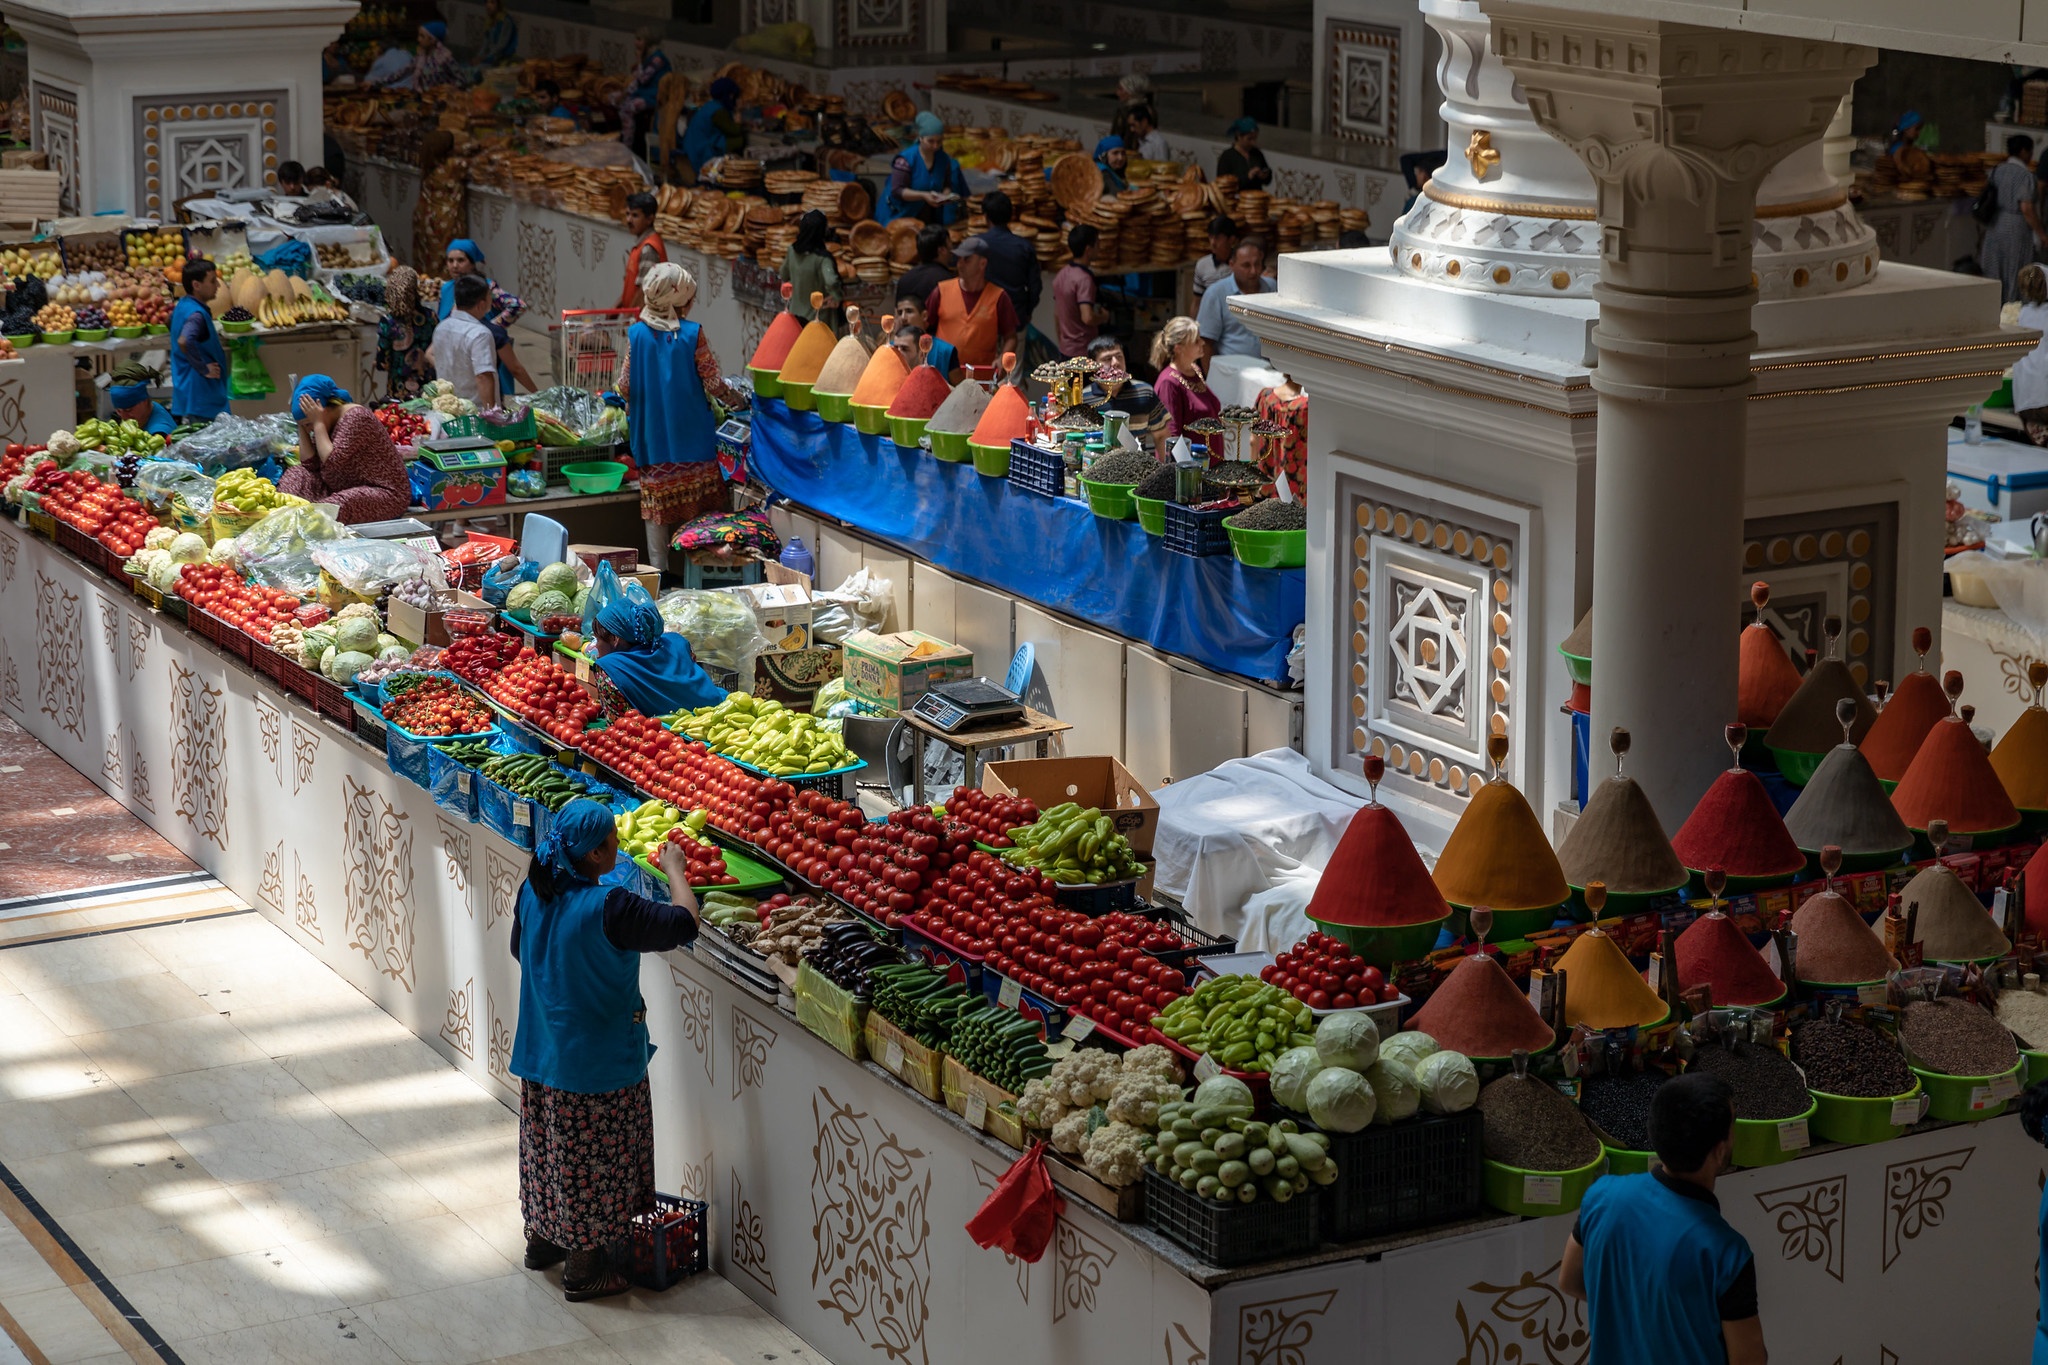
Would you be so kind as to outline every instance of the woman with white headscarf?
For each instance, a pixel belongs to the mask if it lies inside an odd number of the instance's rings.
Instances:
[[[726,510],[724,486],[716,459],[714,399],[728,407],[744,407],[744,400],[722,381],[719,365],[699,325],[686,319],[698,291],[693,275],[681,265],[665,262],[654,266],[645,279],[640,317],[628,330],[627,364],[616,386],[626,405],[630,446],[640,471],[641,510],[646,526],[651,565],[667,570],[670,529],[710,512]]]

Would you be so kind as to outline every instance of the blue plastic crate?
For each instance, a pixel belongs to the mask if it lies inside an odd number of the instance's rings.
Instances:
[[[1050,497],[1063,497],[1066,487],[1066,468],[1063,454],[1059,450],[1047,448],[1016,438],[1011,444],[1011,457],[1007,477],[1011,485],[1025,491]]]
[[[439,746],[430,746],[427,758],[429,780],[427,786],[437,805],[473,823],[478,819],[478,793],[482,778],[475,770],[450,759]]]
[[[516,846],[529,851],[534,848],[537,840],[535,829],[540,803],[518,795],[478,772],[475,782],[479,818],[488,828]]]
[[[992,1004],[1015,1011],[1025,1018],[1036,1020],[1042,1024],[1044,1038],[1048,1041],[1057,1040],[1073,1014],[1072,1010],[1022,986],[993,968],[984,966],[980,974],[980,984],[983,993]],[[1012,1002],[1006,1003],[1004,998],[1006,989],[1016,996]]]
[[[1230,554],[1232,549],[1227,530],[1223,524],[1225,518],[1242,509],[1236,505],[1209,511],[1196,511],[1184,505],[1169,501],[1164,504],[1163,546],[1170,551],[1193,557],[1207,557]]]
[[[430,753],[436,744],[469,741],[489,742],[497,733],[496,729],[468,734],[429,738],[415,735],[386,719],[385,730],[387,761],[392,771],[424,788],[431,788]]]
[[[728,759],[747,773],[765,780],[780,781],[799,791],[816,790],[836,799],[844,799],[846,777],[865,769],[868,765],[864,759],[843,767],[818,774],[800,774],[784,775],[773,773],[737,759]]]
[[[762,583],[764,574],[762,562],[757,559],[734,562],[726,561],[707,555],[702,563],[694,553],[684,556],[683,571],[684,588],[691,590],[710,590]]]

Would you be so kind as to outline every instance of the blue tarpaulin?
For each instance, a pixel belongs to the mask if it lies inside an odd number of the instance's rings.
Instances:
[[[772,489],[808,509],[833,517],[946,570],[1209,667],[1261,680],[1285,680],[1293,633],[1305,612],[1305,571],[1249,569],[1230,555],[1193,558],[1168,551],[1136,522],[1095,517],[1085,502],[1013,490],[1007,480],[983,477],[969,464],[949,463],[770,399],[756,401],[751,452],[754,473]]]

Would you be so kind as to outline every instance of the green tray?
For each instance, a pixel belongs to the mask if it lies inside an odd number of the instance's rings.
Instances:
[[[1011,456],[1010,448],[1006,445],[999,448],[976,444],[970,441],[968,445],[976,471],[985,477],[1001,479],[1007,477]]]
[[[793,410],[810,411],[816,409],[812,383],[782,380],[781,383],[782,395],[787,406]]]
[[[925,434],[927,418],[887,416],[886,420],[890,437],[894,444],[907,449],[917,448]]]
[[[1672,895],[1685,888],[1686,882],[1660,891],[1630,893],[1608,892],[1605,904],[1606,918],[1626,917],[1645,909],[1658,898]],[[1590,919],[1590,912],[1583,899],[1584,887],[1572,885],[1572,894],[1567,903],[1576,919],[1583,920]]]
[[[1724,893],[1732,893],[1772,889],[1790,885],[1800,876],[1804,869],[1803,860],[1801,866],[1781,874],[1734,876],[1727,876]],[[1705,893],[1704,869],[1689,869],[1688,886],[1696,899]]]
[[[1237,560],[1249,567],[1272,569],[1305,567],[1306,559],[1306,529],[1273,531],[1238,528],[1232,525],[1233,518],[1226,518],[1223,522]]]
[[[1922,1087],[1917,1080],[1911,1089],[1896,1097],[1880,1098],[1845,1097],[1811,1090],[1816,1107],[1810,1126],[1813,1136],[1819,1140],[1848,1144],[1870,1144],[1893,1139],[1903,1134],[1909,1125],[1894,1125],[1891,1120],[1892,1107],[1896,1102],[1921,1099]]]
[[[1737,1167],[1751,1168],[1773,1165],[1792,1160],[1806,1150],[1805,1146],[1785,1147],[1782,1130],[1793,1124],[1804,1124],[1810,1146],[1812,1118],[1818,1106],[1812,1102],[1803,1113],[1791,1118],[1766,1121],[1735,1119],[1732,1158]]]
[[[1164,512],[1165,500],[1139,497],[1134,495],[1132,499],[1137,519],[1144,530],[1153,536],[1162,536],[1164,527]]]
[[[814,390],[812,396],[815,402],[817,412],[825,420],[837,422],[848,422],[852,416],[852,394],[827,393]]]
[[[1483,1160],[1483,1193],[1487,1204],[1504,1212],[1529,1217],[1553,1216],[1576,1212],[1586,1191],[1607,1170],[1607,1156],[1604,1147],[1601,1157],[1583,1167],[1563,1172],[1534,1172],[1512,1167],[1489,1159]],[[1560,1181],[1557,1203],[1528,1203],[1525,1197],[1532,1192],[1526,1183],[1529,1177],[1554,1177]]]
[[[728,873],[738,880],[734,885],[692,887],[693,891],[700,893],[719,890],[745,895],[781,885],[784,879],[781,874],[721,845],[721,851],[727,865]],[[667,884],[667,877],[656,864],[649,862],[643,855],[634,855],[633,862],[663,885]]]
[[[1980,1109],[1972,1109],[1973,1091],[2008,1076],[2019,1082],[2029,1061],[2023,1056],[2011,1070],[1991,1076],[1957,1077],[1931,1072],[1918,1067],[1911,1068],[1930,1098],[1927,1116],[1953,1122],[1975,1122],[1995,1117],[2006,1111],[2011,1099],[1990,1102]]]
[[[782,397],[784,392],[779,376],[779,369],[773,370],[749,365],[747,369],[755,395],[764,398],[775,398]]]
[[[1133,484],[1095,482],[1083,476],[1078,481],[1094,515],[1114,521],[1129,520],[1134,512]]]
[[[1450,918],[1446,915],[1433,920],[1402,926],[1355,926],[1314,921],[1322,932],[1343,942],[1367,962],[1386,971],[1397,963],[1417,960],[1428,954],[1437,942],[1442,926]]]
[[[852,423],[858,431],[864,434],[877,436],[886,435],[888,430],[887,407],[875,405],[851,404]]]
[[[1655,1154],[1651,1152],[1627,1150],[1604,1146],[1607,1162],[1606,1175],[1630,1175],[1647,1173]]]
[[[969,433],[944,432],[931,430],[927,427],[925,434],[929,437],[933,456],[943,461],[958,463],[968,462],[974,457],[969,442]]]
[[[1825,754],[1785,749],[1770,745],[1770,751],[1776,760],[1781,774],[1791,784],[1801,787],[1805,786],[1826,756]]]

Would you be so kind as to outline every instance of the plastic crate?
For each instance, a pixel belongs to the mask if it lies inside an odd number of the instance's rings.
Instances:
[[[1062,453],[1019,439],[1011,442],[1011,455],[1007,478],[1011,485],[1025,491],[1050,497],[1064,496],[1067,471]]]
[[[1048,1042],[1058,1039],[1072,1017],[1073,1011],[1009,978],[993,968],[984,966],[980,974],[980,988],[990,1003],[1013,1010],[1022,1017],[1040,1022],[1043,1036]],[[1015,1000],[1006,1004],[1003,997],[1006,990],[1015,992]]]
[[[225,653],[246,663],[252,662],[254,641],[238,628],[198,606],[191,606],[187,621],[201,637]]]
[[[1204,1199],[1149,1166],[1145,1171],[1145,1223],[1191,1252],[1211,1266],[1228,1267],[1280,1259],[1313,1251],[1319,1243],[1321,1217],[1320,1188],[1316,1187],[1283,1203],[1263,1197],[1249,1204],[1226,1205]]]
[[[317,712],[347,726],[352,725],[354,702],[349,689],[316,672],[308,671],[312,684],[311,700]]]
[[[474,782],[479,820],[494,832],[519,848],[531,851],[535,845],[536,812],[541,808],[539,803],[519,795],[479,773]]]
[[[1224,519],[1242,509],[1237,505],[1206,511],[1195,511],[1184,505],[1168,501],[1164,506],[1163,546],[1170,551],[1193,557],[1206,557],[1232,554],[1232,549],[1227,530],[1223,525]]]
[[[1103,884],[1054,884],[1054,898],[1061,906],[1090,915],[1103,915],[1119,909],[1128,909],[1135,905],[1138,878]]]
[[[1476,1215],[1484,1208],[1482,1157],[1483,1122],[1477,1109],[1449,1115],[1426,1115],[1349,1134],[1329,1134],[1331,1158],[1338,1164],[1339,1179],[1323,1189],[1323,1236],[1332,1241],[1351,1241],[1449,1222]]]
[[[687,1276],[702,1272],[707,1266],[706,1222],[708,1207],[704,1202],[656,1192],[654,1210],[634,1217],[627,1236],[614,1246],[613,1260],[628,1280],[639,1287],[660,1293]]]
[[[1149,955],[1184,970],[1192,970],[1203,956],[1233,953],[1237,948],[1237,940],[1233,937],[1211,934],[1194,925],[1184,912],[1161,907],[1147,915],[1174,931],[1187,945],[1181,948],[1148,950]]]
[[[272,680],[289,693],[297,691],[300,696],[306,693],[294,688],[292,674],[306,672],[294,661],[276,649],[264,645],[254,644],[251,651],[251,660],[256,672]]]
[[[385,748],[387,727],[381,716],[372,709],[358,702],[354,707],[352,726],[354,734],[365,743],[381,750]]]
[[[798,967],[794,992],[796,1017],[800,1024],[856,1063],[865,1059],[865,1027],[869,1007],[818,972],[805,959]]]
[[[469,741],[488,743],[497,732],[496,727],[482,732],[442,737],[419,736],[388,720],[386,724],[388,765],[393,772],[424,788],[432,788],[431,754],[441,744]]]
[[[901,931],[905,950],[917,960],[946,970],[949,978],[973,991],[983,990],[982,978],[985,968],[981,957],[954,948],[905,924]]]
[[[798,774],[782,776],[734,759],[728,759],[747,773],[765,780],[782,781],[798,791],[818,791],[836,799],[844,799],[845,779],[868,767],[864,759],[842,768],[819,774]]]
[[[684,558],[683,575],[685,588],[692,590],[709,590],[762,583],[763,579],[762,563],[757,559],[734,562],[728,557],[706,553],[701,561],[695,552]]]

